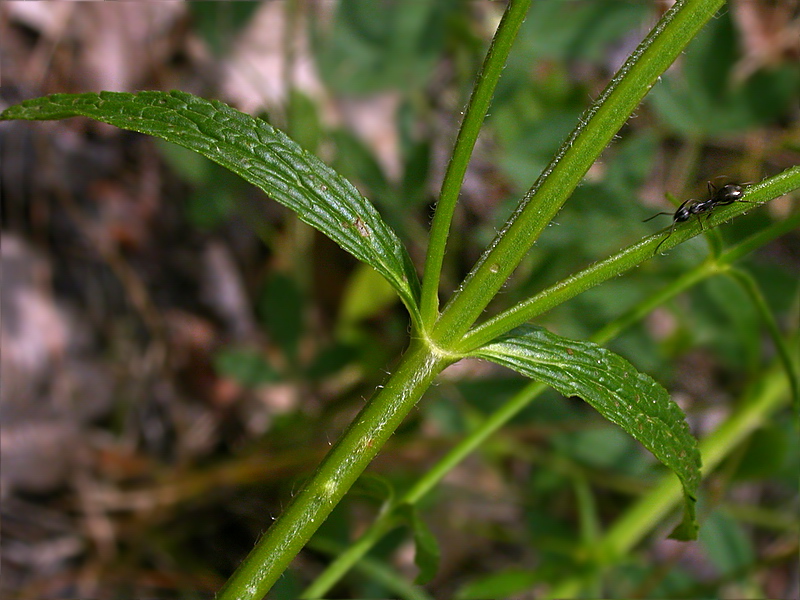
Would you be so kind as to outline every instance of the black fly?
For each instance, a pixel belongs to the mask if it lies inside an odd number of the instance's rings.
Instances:
[[[677,224],[687,221],[694,215],[700,215],[711,212],[715,207],[731,204],[738,201],[747,202],[741,199],[744,194],[744,185],[729,183],[718,188],[708,181],[709,198],[705,200],[688,199],[680,205],[672,216],[673,222],[668,234],[656,247],[654,254],[658,253],[659,248],[672,234]],[[644,220],[649,221],[657,216],[672,214],[665,212],[660,212]],[[702,220],[700,223],[702,229]]]

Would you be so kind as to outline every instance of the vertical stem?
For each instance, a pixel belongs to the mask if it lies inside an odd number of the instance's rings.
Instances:
[[[493,39],[469,102],[442,185],[433,220],[423,276],[421,303],[422,322],[426,325],[432,325],[438,314],[438,289],[446,244],[453,215],[468,164],[497,83],[511,48],[532,0],[511,0],[504,14]]]
[[[450,361],[433,354],[428,347],[415,339],[386,385],[368,403],[328,453],[315,472],[278,519],[272,525],[217,595],[217,600],[257,600],[262,598],[285,570],[378,452],[438,374]]]

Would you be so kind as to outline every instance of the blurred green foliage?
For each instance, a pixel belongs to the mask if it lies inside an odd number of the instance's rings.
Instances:
[[[222,56],[228,52],[233,41],[241,30],[249,23],[259,6],[258,2],[229,2],[200,1],[187,4],[193,20],[194,29],[202,38],[215,55]]]
[[[317,63],[322,79],[331,90],[345,94],[367,94],[388,89],[416,90],[422,87],[433,73],[444,49],[447,19],[462,4],[457,0],[441,0],[437,2],[377,2],[370,0],[340,0],[330,30],[313,29]]]
[[[738,40],[730,12],[726,11],[719,18],[712,21],[691,44],[679,74],[670,74],[651,91],[650,101],[665,125],[679,134],[690,138],[732,134],[756,127],[769,126],[789,117],[796,108],[800,84],[800,65],[790,62],[770,68],[763,68],[740,82],[736,71],[741,59],[737,48]]]
[[[304,333],[304,298],[294,279],[286,274],[276,272],[267,280],[262,290],[257,306],[259,316],[271,338],[284,352],[292,364],[296,362],[299,342]]]
[[[253,388],[278,380],[278,375],[265,359],[263,355],[256,351],[228,346],[220,351],[215,357],[214,366],[218,373],[230,378],[244,386]]]

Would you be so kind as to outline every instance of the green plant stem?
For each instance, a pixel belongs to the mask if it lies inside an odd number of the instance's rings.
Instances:
[[[260,540],[218,594],[217,600],[257,600],[263,597],[371,461],[441,370],[452,361],[433,354],[428,347],[418,340],[414,340],[385,386],[368,403],[331,449],[308,481]]]
[[[433,490],[458,464],[475,451],[546,390],[547,386],[538,382],[531,382],[490,416],[473,432],[460,442],[426,473],[422,477],[400,500],[397,505],[416,504]],[[355,566],[380,539],[393,528],[396,520],[390,511],[380,516],[355,543],[342,552],[310,586],[302,593],[301,598],[308,599],[324,597],[329,590],[340,580],[342,576]],[[602,343],[620,331],[608,326],[606,336],[595,336],[598,343]]]
[[[357,566],[364,576],[370,580],[384,587],[398,598],[404,600],[433,600],[433,598],[420,587],[416,586],[405,578],[386,566],[384,561],[365,557]],[[345,549],[343,545],[327,540],[320,539],[320,536],[316,536],[309,542],[309,548],[323,552],[331,556],[337,556]],[[310,596],[315,599],[320,596]]]
[[[742,257],[739,247],[747,247],[749,253],[800,225],[800,212],[785,221],[777,223],[758,232],[724,253],[714,262],[707,261],[698,265],[596,332],[589,340],[602,345],[615,338],[623,331],[666,302],[721,271],[719,263],[727,264]],[[416,482],[398,502],[397,506],[405,504],[417,504],[426,496],[461,462],[480,447],[541,394],[547,387],[539,382],[531,382],[487,418],[479,427],[460,442]],[[338,556],[326,569],[302,594],[301,598],[308,599],[324,597],[330,589],[373,548],[381,538],[398,525],[398,519],[393,511],[387,511],[379,516],[361,537]],[[675,488],[680,489],[676,481]]]
[[[781,173],[747,189],[747,197],[754,202],[760,202],[770,198],[775,198],[800,189],[800,165],[788,168]],[[732,262],[750,253],[763,245],[758,233],[750,237],[749,244],[741,244],[725,252],[728,261]],[[789,232],[798,227],[798,218],[800,218],[800,211],[795,211],[783,221],[784,232]]]
[[[773,367],[749,389],[738,409],[712,434],[700,443],[704,477],[709,475],[724,458],[755,430],[767,421],[772,414],[788,402],[788,382],[781,368]],[[600,564],[616,564],[683,499],[679,481],[673,476],[667,473],[658,484],[623,515],[605,534],[594,549],[593,558]],[[546,598],[571,598],[580,594],[585,583],[592,580],[582,576],[568,578],[555,584],[547,593]]]
[[[487,418],[479,427],[460,442],[427,472],[421,478],[416,484],[403,495],[397,504],[416,504],[427,495],[460,463],[481,446],[546,390],[547,386],[539,382],[531,382]],[[302,594],[301,598],[309,599],[322,597],[396,524],[397,520],[391,511],[379,516],[361,537],[341,554],[328,567]],[[623,330],[664,302],[682,292],[709,275],[707,271],[697,268],[650,298],[638,304],[636,308],[612,322],[589,339],[601,345],[612,339]]]
[[[363,560],[368,552],[388,533],[399,525],[400,521],[394,511],[390,510],[381,514],[363,534],[354,543],[338,552],[334,561],[330,563],[323,573],[316,578],[297,598],[307,600],[321,598],[351,569]]]
[[[765,324],[772,338],[789,380],[792,400],[796,413],[800,407],[800,390],[798,370],[791,357],[789,349],[781,334],[772,312],[753,277],[748,273],[740,269],[730,268],[725,272],[739,284],[750,297],[755,307]]]
[[[511,48],[532,0],[511,0],[500,22],[469,101],[444,178],[432,223],[422,283],[421,306],[422,323],[430,328],[438,315],[438,291],[442,266],[452,218],[472,152],[491,102],[492,97]]]
[[[739,202],[720,208],[701,223],[696,218],[677,229],[664,241],[665,231],[649,236],[611,256],[598,262],[486,321],[469,332],[456,346],[458,351],[466,353],[487,343],[496,337],[526,322],[575,296],[652,258],[657,246],[665,251],[738,215],[754,209],[760,203],[800,188],[800,167],[793,167],[776,176],[747,189],[745,198],[748,202]],[[725,263],[744,255],[740,249],[733,254],[725,254]]]
[[[415,485],[402,496],[397,505],[416,504],[424,497],[457,465],[473,452],[545,390],[546,386],[538,382],[532,382],[491,415],[479,428],[464,439],[417,481]],[[390,511],[379,516],[359,539],[338,556],[336,560],[302,593],[301,598],[308,599],[324,597],[329,590],[396,524],[396,516]]]
[[[636,108],[657,79],[670,65],[700,29],[722,5],[723,0],[680,0],[668,11],[613,78],[598,100],[589,108],[574,131],[561,147],[556,156],[526,195],[515,212],[445,307],[432,336],[436,344],[446,348],[458,342],[480,315],[575,188],[593,163]]]

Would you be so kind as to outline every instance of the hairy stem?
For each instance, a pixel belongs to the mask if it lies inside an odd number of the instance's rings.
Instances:
[[[613,78],[598,100],[589,108],[574,131],[562,145],[556,156],[538,179],[492,244],[483,254],[445,308],[435,328],[433,338],[436,344],[446,348],[455,343],[468,331],[581,180],[592,164],[617,133],[661,74],[668,68],[694,36],[722,5],[723,0],[680,0],[668,11]]]
[[[415,339],[387,383],[368,403],[328,453],[312,476],[266,533],[217,595],[217,600],[257,600],[263,597],[353,484],[429,386],[435,377],[450,361],[433,354],[427,346]]]
[[[487,112],[497,83],[511,48],[532,0],[512,0],[507,7],[488,52],[469,102],[442,185],[432,224],[423,277],[421,303],[422,323],[431,326],[438,315],[438,290],[447,239],[455,208],[470,158]]]
[[[588,267],[490,319],[469,332],[457,346],[460,351],[467,352],[524,323],[577,295],[652,258],[656,247],[663,252],[674,246],[738,215],[751,210],[761,203],[775,198],[795,189],[800,189],[800,167],[793,167],[780,174],[749,188],[746,195],[747,202],[737,202],[712,213],[702,227],[696,219],[675,231],[665,240],[663,231],[643,239],[611,256]],[[741,257],[741,251],[737,250],[736,257],[727,257],[726,262]]]
[[[610,322],[588,339],[602,345],[615,338],[623,331],[646,316],[655,309],[702,282],[725,271],[731,262],[741,259],[743,254],[738,251],[743,247],[748,249],[747,255],[800,225],[800,212],[759,232],[724,253],[713,262],[706,261],[690,270],[619,317]],[[417,504],[433,490],[448,473],[535,400],[548,387],[538,382],[531,382],[499,408],[439,461],[414,485],[404,494],[397,504]],[[359,539],[339,554],[323,573],[300,596],[309,599],[322,597],[390,531],[399,524],[393,510],[381,514]],[[672,477],[668,477],[670,483],[680,495],[679,487]]]

